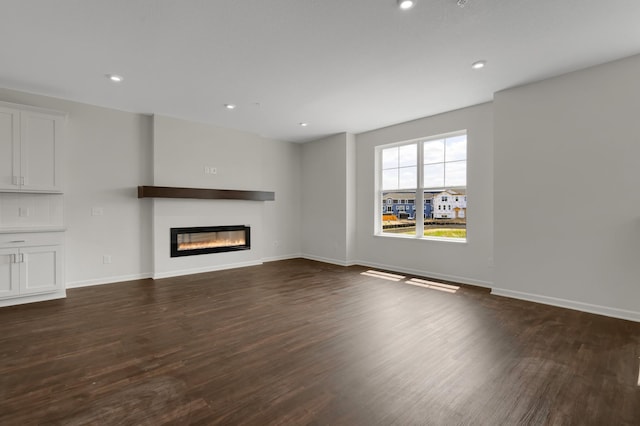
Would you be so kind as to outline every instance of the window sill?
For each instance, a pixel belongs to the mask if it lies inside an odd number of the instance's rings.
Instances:
[[[469,240],[466,238],[459,238],[437,237],[423,237],[419,238],[414,235],[407,235],[387,233],[375,233],[374,237],[386,238],[399,239],[421,241],[431,241],[446,242],[460,244],[466,244]]]

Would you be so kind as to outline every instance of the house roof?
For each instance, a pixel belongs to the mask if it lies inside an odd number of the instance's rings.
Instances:
[[[395,192],[389,192],[383,193],[383,198],[386,199],[411,199],[411,200],[415,199],[415,191],[397,191]],[[437,195],[443,192],[438,192],[424,191],[424,199],[430,199]],[[452,190],[447,190],[447,193],[454,195],[465,195],[466,191],[461,189],[457,189],[454,193]]]
[[[434,195],[440,195],[447,194],[455,196],[456,195],[466,195],[466,189],[456,189],[454,190],[453,189],[449,189],[440,192]]]

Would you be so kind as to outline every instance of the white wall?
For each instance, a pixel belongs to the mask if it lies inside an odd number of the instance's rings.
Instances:
[[[275,190],[275,202],[267,202],[263,203],[264,236],[263,261],[268,261],[295,257],[299,257],[301,250],[301,217],[302,205],[301,188],[302,174],[301,167],[302,147],[298,144],[267,140],[262,140],[263,148],[261,158],[263,164],[262,181],[264,186]]]
[[[261,263],[265,259],[271,260],[298,256],[300,252],[300,145],[264,139],[254,134],[155,115],[153,122],[154,144],[153,148],[154,166],[154,185],[160,186],[275,191],[275,201],[267,201],[154,199],[154,277],[164,277]],[[219,225],[251,225],[251,250],[174,258],[170,258],[169,241],[170,227],[213,226]],[[215,167],[217,174],[204,174],[204,167]]]
[[[630,58],[497,93],[495,97],[495,293],[632,319],[640,320],[640,175],[640,55]]]
[[[302,145],[302,241],[301,246],[303,257],[343,265],[350,265],[354,251],[354,222],[355,212],[353,199],[354,195],[355,178],[352,164],[354,160],[354,135],[342,133]]]
[[[137,200],[136,186],[151,182],[151,121],[150,117],[4,89],[0,89],[0,100],[68,112],[64,157],[64,223],[67,227],[66,236],[66,279],[68,287],[126,280],[148,276],[151,269],[151,257],[148,249],[151,239],[151,225],[149,219],[151,204],[148,200]],[[103,216],[91,216],[92,207],[103,207]],[[102,264],[105,253],[112,256],[112,264]]]
[[[491,264],[493,255],[493,114],[492,104],[484,104],[363,133],[356,136],[357,174],[357,239],[358,263],[387,269],[490,287],[493,281]],[[468,204],[467,243],[409,239],[374,236],[375,189],[375,146],[447,133],[465,129],[468,135],[468,151],[467,192]]]
[[[60,194],[44,194],[12,193],[8,192],[6,193],[0,193],[0,229],[14,229],[34,227],[41,228],[59,228],[64,225],[63,208],[64,196]],[[19,216],[20,209],[28,209],[28,216]]]
[[[356,144],[356,137],[352,134],[346,134],[346,198],[345,202],[346,210],[346,264],[353,264],[357,256],[357,167]]]

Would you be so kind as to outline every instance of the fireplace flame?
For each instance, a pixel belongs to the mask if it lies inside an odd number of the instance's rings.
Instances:
[[[225,247],[241,246],[245,244],[245,240],[243,239],[233,240],[226,239],[222,240],[212,240],[197,242],[184,242],[178,243],[178,251],[204,249],[208,248]]]
[[[207,227],[171,228],[171,257],[233,251],[250,249],[250,228],[247,226],[209,226]]]

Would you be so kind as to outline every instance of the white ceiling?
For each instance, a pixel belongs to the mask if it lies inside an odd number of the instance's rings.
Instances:
[[[393,0],[4,0],[0,1],[0,86],[133,112],[154,113],[253,132],[269,138],[301,142],[344,131],[356,133],[491,100],[496,91],[627,56],[640,53],[640,1],[629,0],[469,0],[464,8],[457,7],[456,0],[419,0],[411,11],[400,11]],[[117,85],[104,78],[109,72],[124,75],[124,82]],[[478,59],[488,60],[487,68],[477,71],[469,66]],[[225,110],[224,103],[237,104],[235,111]],[[309,122],[309,127],[300,127],[299,122]]]

